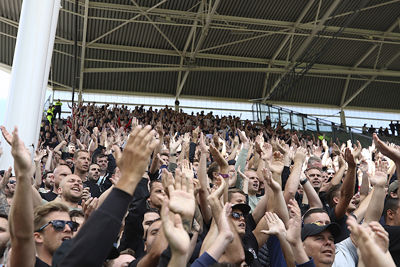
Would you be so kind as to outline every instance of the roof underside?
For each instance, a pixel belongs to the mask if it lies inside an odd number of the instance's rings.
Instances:
[[[254,99],[273,102],[289,102],[324,105],[365,107],[400,110],[400,36],[399,23],[400,1],[366,0],[343,1],[337,0],[318,1],[292,0],[165,0],[79,0],[78,12],[75,14],[75,0],[61,0],[62,6],[59,18],[50,77],[56,89],[69,90],[74,86],[73,75],[74,63],[77,67],[77,74],[83,81],[82,91],[146,93],[174,96],[197,96],[245,100]],[[22,0],[0,0],[0,62],[11,66],[17,33]],[[85,1],[88,1],[88,14],[85,18]],[[303,76],[299,73],[306,68],[310,68]],[[79,46],[73,46],[75,35]],[[75,21],[79,23],[75,34]],[[77,59],[73,54],[77,47]],[[81,60],[85,68],[80,69]]]

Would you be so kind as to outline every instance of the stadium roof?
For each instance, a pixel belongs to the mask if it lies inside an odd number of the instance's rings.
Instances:
[[[341,0],[250,0],[79,0],[78,10],[75,6],[75,0],[62,0],[50,77],[57,90],[71,90],[73,83],[73,64],[78,66],[77,76],[83,79],[82,88],[84,92],[130,93],[234,99],[240,100],[259,99],[276,103],[291,103],[341,107],[356,107],[400,110],[400,88],[400,1],[364,0],[345,1]],[[22,0],[0,0],[0,62],[11,67],[17,33]],[[78,22],[77,41],[77,61],[74,56],[75,18]]]

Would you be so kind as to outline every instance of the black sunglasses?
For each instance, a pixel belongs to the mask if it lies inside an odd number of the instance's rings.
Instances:
[[[49,225],[51,224],[53,227],[55,231],[60,232],[64,230],[66,225],[67,225],[70,227],[71,231],[76,232],[79,226],[79,223],[71,221],[59,220],[52,220],[42,226],[37,230],[34,232],[40,232]]]
[[[244,219],[245,215],[243,213],[233,212],[231,213],[233,214],[231,214],[234,219],[240,219],[242,216]]]
[[[16,184],[16,180],[9,180],[8,183],[11,184]]]

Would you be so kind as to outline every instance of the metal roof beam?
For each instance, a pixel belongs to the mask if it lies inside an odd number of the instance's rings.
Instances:
[[[198,24],[199,20],[198,19],[194,20],[194,21],[188,36],[183,50],[182,55],[180,59],[180,67],[183,67],[184,60],[184,56],[186,53],[188,49],[190,44],[194,38]],[[181,92],[183,88],[183,86],[186,81],[188,73],[188,71],[186,75],[186,72],[183,80],[182,77],[182,71],[179,71],[178,75],[176,91],[176,98],[178,98],[178,97]],[[200,17],[200,14],[203,12],[205,0],[202,0],[198,9],[197,13],[197,17]]]
[[[116,31],[126,25],[130,23],[135,21],[135,20],[143,15],[148,13],[152,10],[156,8],[166,2],[168,0],[162,0],[162,1],[153,6],[141,13],[122,23],[114,28],[108,31],[96,38],[89,42],[88,45],[89,46],[94,43],[105,37],[110,34]]]
[[[353,69],[355,69],[372,53],[378,46],[378,44],[375,44],[369,48],[363,56],[361,56],[359,60],[354,64]],[[352,75],[348,75],[346,79],[345,85],[342,94],[341,99],[340,106],[343,106],[347,92],[351,76]],[[385,31],[384,36],[388,34],[394,30],[398,24],[398,17],[393,24]],[[385,37],[382,37],[381,40],[384,40]],[[360,91],[360,92],[365,89],[365,88]]]
[[[359,95],[364,89],[368,87],[368,85],[374,81],[378,76],[379,75],[374,75],[367,81],[351,96],[341,105],[341,109],[343,109],[345,107]],[[380,71],[385,71],[389,65],[391,65],[399,56],[400,58],[400,51],[395,55],[387,62],[385,66],[380,69]]]
[[[154,22],[143,10],[143,8],[138,5],[135,0],[130,0],[140,11],[147,19],[160,34],[169,44],[181,57],[181,54],[177,47],[173,44],[173,43],[165,34]]]
[[[216,14],[212,17],[214,21],[218,21],[234,23],[239,23],[257,25],[281,27],[291,29],[293,26],[293,22],[287,21],[270,20],[254,18],[231,16]],[[157,8],[150,12],[150,15],[167,15],[181,19],[192,20],[196,19],[197,13],[178,10],[161,9]],[[136,8],[129,5],[123,5],[97,2],[93,2],[90,6],[92,8],[106,8],[112,10],[120,11],[141,12]],[[343,30],[343,34],[350,34],[364,37],[367,36],[378,37],[383,36],[384,32],[380,31],[362,29],[352,28],[347,28]],[[296,30],[307,30],[312,31],[314,28],[314,21],[299,24]],[[400,2],[400,0],[394,0],[388,2],[379,4],[361,9],[363,11],[394,3]],[[323,31],[332,32],[336,32],[341,28],[336,26],[325,26]],[[394,33],[392,32],[386,37],[400,40],[400,33]],[[352,14],[352,12],[347,12],[345,13],[328,17],[327,20]],[[205,19],[205,15],[204,13],[200,19]],[[320,20],[316,22],[322,21]]]
[[[89,48],[97,49],[101,49],[118,51],[131,52],[150,54],[154,54],[166,56],[180,56],[173,50],[152,48],[140,47],[126,46],[96,43]],[[233,56],[227,55],[198,53],[196,57],[199,58],[217,60],[250,63],[268,65],[271,61],[270,59],[260,58]],[[334,70],[337,69],[352,69],[346,66],[323,64],[314,64],[314,68],[317,69],[321,68],[322,69]],[[280,60],[275,60],[275,65],[280,66],[285,66],[287,65],[286,61]],[[369,71],[373,71],[373,69],[363,68],[357,68],[357,70]],[[191,53],[192,52],[188,52],[186,56],[190,57]]]
[[[85,59],[86,49],[87,29],[88,20],[89,4],[90,0],[85,0],[84,22],[83,28],[82,43],[81,49],[80,68],[79,87],[78,96],[79,94],[79,98],[81,100],[83,85],[84,73]]]
[[[292,29],[290,30],[290,34],[286,35],[284,39],[275,51],[271,59],[271,64],[267,66],[270,67],[274,62],[277,57],[285,46],[286,44],[293,35],[296,29],[312,6],[314,4],[315,0],[311,0],[309,1],[308,1],[306,6],[303,9],[301,13],[294,24]],[[260,97],[264,98],[266,95],[268,82],[269,74],[268,72],[265,77],[263,85],[262,96]]]
[[[196,66],[186,66],[184,67],[144,67],[122,68],[87,68],[83,71],[86,73],[118,72],[165,72],[188,71],[218,72],[258,72],[265,73],[268,71],[272,73],[285,73],[287,70],[284,68],[257,68],[235,67],[218,67]],[[385,76],[396,77],[400,77],[400,71],[382,70],[368,70],[355,69],[357,70],[349,69],[311,69],[308,73],[315,74],[348,75],[346,74],[356,75]]]
[[[215,0],[214,4],[207,14],[206,17],[205,21],[205,25],[202,29],[199,39],[193,52],[192,52],[190,57],[191,61],[194,61],[200,49],[204,42],[209,30],[213,15],[215,14],[216,10],[219,6],[220,0]],[[190,72],[188,71],[187,70],[176,92],[176,99],[178,99],[183,89],[185,83]],[[198,13],[199,16],[202,13]]]
[[[342,0],[335,0],[329,7],[317,25],[313,28],[311,33],[303,43],[298,49],[295,54],[291,60],[291,64],[287,67],[287,72],[280,76],[274,84],[266,95],[265,94],[264,101],[268,99],[278,86],[283,78],[293,67],[296,63],[297,60],[304,52],[311,43],[314,38],[317,34],[323,28],[325,23],[328,19],[328,18],[333,12]]]

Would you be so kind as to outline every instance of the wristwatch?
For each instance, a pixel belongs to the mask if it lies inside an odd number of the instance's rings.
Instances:
[[[301,180],[300,183],[302,185],[303,185],[308,182],[308,179],[303,179],[305,180]]]

